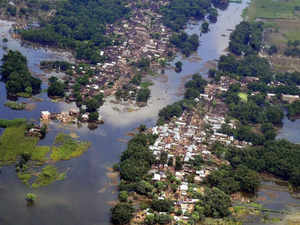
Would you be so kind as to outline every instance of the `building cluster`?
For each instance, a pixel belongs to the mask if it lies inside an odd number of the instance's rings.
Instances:
[[[234,123],[230,122],[226,122],[224,116],[211,113],[207,113],[202,115],[195,111],[191,112],[184,112],[181,117],[172,119],[170,122],[161,126],[156,126],[151,129],[151,133],[158,136],[154,144],[149,147],[159,163],[154,164],[149,172],[152,176],[153,183],[167,181],[169,174],[172,174],[180,184],[176,190],[162,192],[158,199],[170,199],[175,201],[175,208],[182,211],[182,216],[174,216],[174,220],[186,220],[189,218],[184,216],[185,212],[192,212],[195,204],[198,200],[193,198],[189,193],[192,186],[190,182],[200,184],[212,171],[217,169],[217,165],[226,164],[229,162],[218,158],[211,152],[213,144],[218,142],[227,145],[234,146],[238,148],[243,148],[252,144],[251,143],[236,140],[233,136],[229,136],[220,132],[221,127],[225,123],[232,128],[236,128]],[[204,162],[213,161],[214,164],[204,163],[200,166],[194,166],[193,161],[200,157]],[[176,165],[179,159],[183,165],[179,169]],[[162,161],[162,154],[168,156]],[[143,212],[147,216],[147,210]],[[192,181],[190,180],[192,176]]]
[[[89,118],[89,114],[90,113],[86,112],[83,114],[81,114],[79,110],[75,109],[71,109],[67,112],[56,113],[52,113],[48,111],[41,111],[40,120],[43,122],[47,122],[51,120],[60,121],[58,122],[65,123],[71,123],[88,122]],[[103,121],[101,116],[100,115],[97,122],[101,122],[102,123]]]
[[[162,21],[162,17],[159,13],[159,9],[169,2],[165,0],[157,1],[149,1],[143,0],[142,3],[148,4],[148,8],[138,7],[138,3],[134,2],[130,3],[131,15],[128,19],[125,19],[114,24],[108,24],[106,28],[106,35],[109,37],[113,37],[113,41],[112,45],[107,47],[99,52],[100,56],[108,60],[102,63],[98,63],[95,67],[91,67],[93,75],[89,80],[89,85],[86,85],[82,91],[81,90],[82,95],[88,95],[92,96],[102,91],[105,96],[111,95],[124,86],[128,84],[140,69],[136,66],[139,61],[143,59],[150,63],[146,66],[155,71],[161,67],[161,63],[165,61],[168,56],[168,52],[175,52],[174,48],[170,47],[169,43],[169,39],[171,32],[168,28],[163,25]],[[73,77],[69,84],[72,87],[76,82],[77,78],[87,73],[87,71],[83,69],[79,72],[74,66],[73,71]],[[70,100],[74,100],[71,96]]]

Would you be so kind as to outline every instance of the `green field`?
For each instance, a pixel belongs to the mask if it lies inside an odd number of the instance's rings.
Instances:
[[[245,11],[244,15],[246,19],[251,21],[257,19],[257,18],[270,19],[292,19],[296,18],[299,11],[295,11],[295,7],[300,5],[300,0],[252,0],[249,7]]]
[[[245,93],[240,92],[238,95],[243,102],[247,102],[248,100],[248,95]]]

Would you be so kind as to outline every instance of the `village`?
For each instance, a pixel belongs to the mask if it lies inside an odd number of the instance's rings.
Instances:
[[[129,95],[135,97],[140,88],[139,83],[131,82],[136,75],[140,76],[145,74],[154,73],[163,67],[171,56],[175,55],[176,49],[169,43],[169,39],[172,33],[170,29],[163,25],[162,17],[159,13],[160,6],[167,5],[168,1],[165,0],[161,1],[151,1],[147,2],[148,8],[139,7],[137,2],[133,2],[129,3],[132,10],[131,15],[128,19],[124,19],[114,24],[108,24],[106,28],[106,35],[114,38],[112,45],[104,49],[99,51],[99,55],[104,59],[104,62],[92,65],[81,63],[74,65],[67,71],[68,76],[63,77],[62,80],[67,86],[66,101],[72,102],[78,100],[78,84],[80,87],[80,97],[83,101],[87,98],[102,94],[106,97],[114,94],[125,87]]]
[[[191,218],[186,215],[191,215],[199,199],[193,198],[193,192],[203,193],[205,179],[212,171],[217,170],[220,166],[230,164],[226,160],[216,156],[215,152],[212,151],[216,143],[241,149],[253,145],[251,142],[241,141],[232,136],[222,133],[221,129],[224,124],[232,129],[236,129],[236,121],[227,119],[226,105],[218,98],[219,94],[227,92],[230,86],[238,83],[241,87],[245,87],[251,82],[260,80],[256,77],[246,77],[242,80],[238,81],[227,76],[221,76],[220,81],[207,84],[203,93],[194,99],[196,105],[193,110],[184,113],[179,117],[174,117],[169,122],[162,125],[157,125],[147,131],[158,137],[153,145],[149,147],[158,163],[154,163],[151,169],[148,173],[152,176],[152,185],[156,187],[163,182],[167,183],[170,178],[175,179],[177,184],[176,190],[168,189],[159,194],[158,199],[162,200],[167,199],[174,202],[174,207],[175,215],[173,215],[175,222],[186,222]],[[143,220],[149,215],[153,213],[150,208],[146,208],[135,215],[133,221],[138,223]],[[281,101],[290,103],[299,99],[298,95],[287,95],[281,94]],[[267,93],[266,98],[271,101],[276,95],[272,93]],[[199,167],[194,165],[199,159],[201,162]],[[275,83],[268,84],[275,86],[281,84]],[[181,211],[180,215],[178,215],[177,211]],[[253,95],[258,94],[259,92],[251,94]],[[180,160],[180,166],[177,165]]]

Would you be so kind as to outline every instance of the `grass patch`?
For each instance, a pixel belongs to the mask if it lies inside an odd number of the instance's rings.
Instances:
[[[19,179],[25,184],[27,185],[31,185],[30,184],[29,182],[32,177],[32,173],[26,172],[18,172],[18,174],[17,174]]]
[[[15,118],[17,119],[11,120],[0,119],[0,126],[1,128],[5,128],[13,126],[18,126],[26,123],[26,119],[19,118]]]
[[[46,157],[48,152],[50,152],[50,147],[48,146],[36,146],[34,151],[32,152],[31,156],[31,160],[43,162],[47,161],[47,157]]]
[[[247,93],[240,92],[239,94],[238,92],[238,95],[243,102],[247,102],[248,101],[248,97]]]
[[[38,174],[37,178],[32,185],[33,188],[37,188],[42,186],[46,186],[54,182],[55,181],[57,181],[65,179],[66,173],[59,173],[56,167],[55,167],[51,165],[48,165],[42,169],[42,171]]]
[[[17,110],[21,110],[25,109],[25,105],[26,106],[24,103],[20,103],[12,101],[7,101],[4,105],[7,107],[11,108],[9,109]]]
[[[59,134],[58,134],[55,140],[55,145],[57,146],[53,146],[52,150],[51,159],[55,161],[62,160],[69,160],[69,159],[77,157],[81,155],[86,151],[87,151],[90,146],[90,142],[81,142],[72,138],[69,135],[61,133]]]
[[[0,138],[0,161],[9,163],[11,162],[15,162],[17,159],[17,157],[24,153],[26,153],[32,155],[32,154],[35,150],[37,144],[39,140],[39,138],[35,137],[27,137],[25,136],[26,124],[21,124],[23,125],[15,126],[11,126],[6,128]]]

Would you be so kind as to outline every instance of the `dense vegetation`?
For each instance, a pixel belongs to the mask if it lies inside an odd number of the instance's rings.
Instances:
[[[258,174],[255,171],[251,170],[244,166],[240,166],[235,169],[229,166],[224,166],[215,171],[209,175],[206,179],[207,183],[212,187],[216,187],[218,188],[227,194],[231,194],[240,191],[255,194],[258,189],[260,183],[260,179]]]
[[[77,0],[69,0],[58,3],[56,15],[49,20],[51,21],[41,21],[41,28],[35,29],[25,30],[21,32],[22,37],[26,40],[39,43],[45,45],[58,46],[56,47],[64,48],[75,49],[77,59],[83,59],[91,61],[93,64],[102,60],[98,50],[112,43],[112,38],[105,37],[105,28],[106,24],[114,23],[117,20],[128,14],[129,9],[125,7],[126,1],[112,0],[113,1],[101,0],[96,1],[90,0],[85,1]]]
[[[196,205],[196,209],[200,214],[201,212],[207,217],[209,217],[222,218],[227,216],[230,215],[229,207],[231,206],[231,201],[229,196],[227,195],[222,191],[215,187],[211,188],[213,189],[206,189],[204,194],[200,199],[200,200]]]
[[[258,172],[267,172],[289,181],[292,185],[296,186],[300,186],[300,170],[299,166],[300,160],[300,145],[293,144],[285,140],[277,140],[275,141],[270,141],[266,142],[263,146],[250,147],[242,151],[239,149],[232,148],[227,152],[226,157],[234,168],[243,165],[249,168]]]
[[[227,92],[223,94],[224,100],[228,105],[230,115],[238,119],[241,123],[245,124],[254,123],[271,123],[275,125],[280,125],[284,115],[280,107],[271,105],[265,100],[265,96],[260,94],[250,96],[247,101],[245,101],[239,97],[240,89],[239,85],[232,85]]]
[[[26,57],[19,52],[10,50],[7,54],[3,56],[2,60],[3,64],[1,67],[1,71],[2,79],[6,84],[7,91],[9,95],[16,95],[19,93],[25,92],[29,95],[36,94],[40,92],[41,85],[41,81],[38,79],[33,77],[29,71],[27,65],[27,61]]]
[[[192,52],[196,51],[199,45],[199,39],[198,35],[194,34],[190,36],[188,34],[184,32],[181,32],[177,34],[173,34],[170,39],[170,42],[176,46],[186,57],[190,56]]]
[[[148,146],[154,143],[156,137],[152,135],[148,135],[141,133],[132,138],[128,143],[128,148],[122,153],[119,167],[121,179],[130,182],[134,182],[141,181],[148,171],[154,161],[153,153],[149,151]]]
[[[287,106],[288,114],[289,119],[290,117],[292,118],[296,116],[299,116],[300,114],[300,101],[296,101],[294,102]]]
[[[130,220],[133,216],[134,209],[130,204],[126,203],[119,203],[111,209],[111,220],[113,224],[119,225],[128,224]]]
[[[65,84],[61,81],[57,80],[59,79],[55,77],[51,77],[50,79],[49,77],[49,86],[47,90],[48,96],[51,97],[64,97],[65,95]]]
[[[263,23],[251,22],[253,23],[245,22],[241,22],[231,34],[230,37],[229,50],[233,53],[239,55],[244,55],[255,54],[259,52],[262,44]]]
[[[190,19],[194,19],[199,20],[203,19],[207,15],[214,21],[216,12],[212,6],[224,9],[228,6],[229,2],[228,0],[212,0],[214,1],[208,0],[173,0],[161,10],[163,15],[163,21],[165,25],[175,31],[178,31],[182,29]]]
[[[219,70],[236,76],[250,76],[257,77],[267,82],[271,80],[272,78],[272,73],[270,65],[268,61],[255,55],[250,55],[245,57],[241,59],[236,59],[236,57],[232,55],[228,55],[226,56],[224,55],[220,57],[218,67]]]

